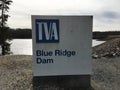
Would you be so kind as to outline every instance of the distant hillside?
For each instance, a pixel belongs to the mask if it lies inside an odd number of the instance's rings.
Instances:
[[[10,30],[10,34],[11,34],[13,39],[31,39],[32,37],[32,30],[30,29],[12,29]]]
[[[105,32],[93,32],[93,39],[94,39],[107,40],[115,38],[119,38],[120,36],[120,31],[107,31]]]
[[[32,37],[32,30],[30,29],[10,29],[9,33],[10,33],[13,39],[31,39]],[[96,31],[98,32],[93,32],[93,39],[97,39],[104,40],[112,39],[118,37],[116,38],[120,37],[120,31],[110,31],[102,32]]]

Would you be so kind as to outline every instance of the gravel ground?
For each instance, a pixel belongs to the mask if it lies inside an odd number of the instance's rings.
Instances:
[[[93,71],[92,80],[95,86],[96,84],[97,88],[101,88],[97,90],[120,90],[120,38],[116,38],[111,40],[110,40],[100,45],[93,47]]]
[[[93,58],[107,57],[111,57],[120,56],[120,38],[114,38],[116,39],[109,40],[106,42],[97,46],[93,47],[93,53],[92,54]]]
[[[94,83],[92,83],[94,88],[96,89],[94,90],[120,90],[120,57],[108,58],[103,57],[99,59],[93,59],[93,69],[92,82]]]

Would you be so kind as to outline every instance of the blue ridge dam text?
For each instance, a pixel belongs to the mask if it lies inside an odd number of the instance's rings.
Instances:
[[[37,50],[36,51],[36,57],[37,55],[36,62],[38,64],[50,64],[54,63],[54,59],[53,61],[52,56],[58,56],[71,57],[76,55],[76,51],[72,50],[73,51],[69,50],[65,49],[66,50],[58,49],[60,50],[57,49],[53,51]],[[43,58],[40,57],[45,57]],[[50,58],[47,57],[52,57]]]

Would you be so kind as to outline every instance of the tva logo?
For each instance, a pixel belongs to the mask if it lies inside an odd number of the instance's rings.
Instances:
[[[59,42],[59,20],[57,19],[36,19],[36,42],[39,43],[55,43]]]

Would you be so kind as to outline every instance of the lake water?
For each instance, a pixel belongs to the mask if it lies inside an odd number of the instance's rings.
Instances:
[[[32,39],[15,39],[11,41],[12,45],[11,43],[11,51],[14,53],[12,54],[20,55],[18,54],[25,55],[32,55]],[[92,46],[95,46],[105,42],[106,41],[101,41],[93,40],[92,42]],[[1,50],[0,49],[0,51],[1,51]]]
[[[92,40],[92,47],[96,46],[105,42],[106,41],[102,41]]]
[[[15,39],[11,41],[12,45],[11,43],[11,50],[13,53],[14,54],[19,54],[32,55],[32,39]]]

